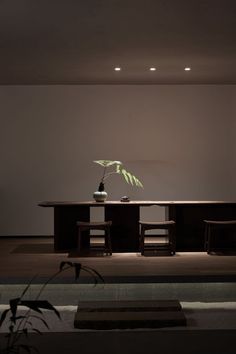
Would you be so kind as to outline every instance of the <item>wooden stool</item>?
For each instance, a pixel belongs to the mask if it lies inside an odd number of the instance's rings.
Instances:
[[[212,239],[214,236],[213,232],[212,234],[213,229],[217,230],[220,229],[224,229],[232,227],[232,226],[236,228],[236,220],[219,221],[211,220],[204,220],[205,226],[205,242],[204,247],[208,254],[210,254],[211,250],[212,243]]]
[[[156,235],[153,237],[168,237],[168,242],[163,244],[157,244],[154,246],[152,246],[152,249],[157,250],[161,250],[165,249],[169,250],[171,255],[174,255],[176,250],[176,246],[175,227],[175,222],[171,220],[170,221],[156,222],[146,222],[140,221],[139,224],[141,225],[140,244],[140,250],[142,255],[144,254],[145,244],[145,231],[155,229],[164,230],[168,230],[168,234],[166,235],[156,236]],[[148,236],[152,237],[152,234]]]
[[[78,234],[78,244],[77,242],[78,251],[81,252],[81,243],[82,233],[83,231],[98,230],[104,230],[105,234],[104,236],[105,240],[105,253],[110,253],[108,254],[112,255],[112,250],[110,232],[110,226],[112,225],[112,221],[98,222],[85,222],[79,221],[77,222]],[[90,239],[90,234],[89,237]]]

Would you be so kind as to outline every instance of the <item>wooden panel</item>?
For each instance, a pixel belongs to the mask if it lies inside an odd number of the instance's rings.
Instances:
[[[105,220],[112,220],[111,233],[112,248],[113,252],[118,252],[122,251],[129,252],[137,252],[139,249],[139,205],[118,205],[105,205]]]
[[[192,204],[186,205],[175,205],[169,206],[169,217],[176,221],[176,251],[204,251],[204,219],[213,220],[225,220],[236,219],[236,204]],[[231,246],[234,246],[234,240],[231,244]],[[230,247],[230,243],[228,243],[229,248]]]
[[[72,206],[74,207],[67,206],[63,207],[61,206],[59,207],[54,207],[54,247],[55,251],[66,251],[77,247],[77,232],[76,221],[89,221],[90,215],[90,211],[88,206]],[[87,248],[89,243],[88,232],[87,237],[85,232],[82,242],[82,247]]]

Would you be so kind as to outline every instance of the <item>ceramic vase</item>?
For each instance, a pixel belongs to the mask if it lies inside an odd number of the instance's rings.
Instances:
[[[107,198],[107,193],[104,189],[104,184],[101,182],[99,185],[98,191],[95,191],[93,195],[93,199],[94,198],[96,202],[105,202],[105,201]]]

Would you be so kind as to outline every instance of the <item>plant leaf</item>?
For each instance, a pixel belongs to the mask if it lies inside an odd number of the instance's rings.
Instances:
[[[7,328],[9,328],[9,332],[12,333],[13,333],[14,327],[15,326],[11,325]]]
[[[95,284],[95,286],[98,282],[98,279],[100,279],[102,283],[106,283],[105,282],[103,278],[99,272],[98,272],[94,269],[90,267],[86,266],[82,266],[81,268],[83,268],[81,269],[88,273],[93,277]]]
[[[25,316],[11,316],[10,319],[12,322],[16,323],[17,320],[24,319],[27,317]]]
[[[0,321],[0,327],[1,327],[5,319],[7,314],[10,310],[10,308],[9,308],[5,310],[4,310],[1,316]]]
[[[79,263],[74,263],[75,273],[75,280],[77,280],[79,278],[81,269],[81,264]]]
[[[109,165],[110,160],[95,160],[97,161],[93,161],[93,162],[98,164],[104,167],[107,167],[108,163]]]
[[[138,179],[137,184],[138,186],[142,188],[143,188],[143,185]]]
[[[66,265],[70,267],[73,267],[73,263],[72,262],[68,262],[62,261],[60,264],[60,268],[59,266],[60,271],[64,271],[63,270]]]
[[[142,183],[137,179],[139,178],[137,178],[133,175],[134,182],[137,187],[139,187],[143,188],[143,187]]]
[[[104,279],[99,272],[92,268],[90,268],[96,276],[100,279],[102,283],[105,283],[105,280]]]
[[[14,298],[16,299],[12,299],[9,301],[11,313],[12,313],[13,321],[14,323],[14,318],[16,317],[17,307],[20,301],[20,298]]]
[[[34,280],[37,276],[36,274],[34,277],[33,276],[29,283],[25,288],[22,293],[20,297],[21,299],[23,297],[31,285]]]
[[[32,322],[27,320],[25,323],[32,327],[33,323],[32,325]],[[27,316],[30,317],[32,316]]]
[[[44,318],[34,315],[31,315],[28,317],[33,318],[34,318],[41,321],[42,323],[43,321],[43,325],[44,324],[46,328],[50,329],[49,325],[48,324]]]
[[[32,331],[36,332],[41,335],[42,335],[42,332],[36,328],[32,328]]]
[[[121,173],[127,183],[129,184],[129,179],[127,175],[127,173],[125,169],[121,169]]]
[[[108,166],[117,165],[122,165],[122,162],[120,161],[113,160],[115,161],[107,161],[107,168]]]
[[[32,350],[37,351],[35,352],[39,353],[38,349],[36,347],[27,345],[25,344],[21,344],[17,347],[20,348],[22,348],[24,350],[28,353],[31,353]]]
[[[122,164],[120,163],[121,164],[117,164],[116,167],[116,173],[120,174],[120,168]]]
[[[132,174],[126,170],[125,169],[121,169],[121,171],[120,171],[125,180],[128,184],[134,185],[134,184],[138,187],[142,187],[143,189],[143,186],[141,182],[139,181],[137,177],[136,177]]]
[[[46,300],[24,300],[26,301],[21,301],[21,305],[24,306],[25,306],[37,312],[41,313],[43,312],[39,309],[45,309],[54,311],[54,312],[57,316],[57,317],[61,318],[60,315],[60,314],[55,307]]]
[[[137,186],[137,179],[133,174],[133,180],[135,185]]]
[[[128,177],[131,185],[133,185],[134,184],[133,179],[133,178],[132,174],[126,171]]]
[[[92,277],[94,281],[94,285],[96,286],[98,282],[97,278],[89,268],[88,270],[86,266],[85,269],[83,266],[83,270],[92,276]]]
[[[97,160],[93,161],[93,162],[98,164],[104,167],[108,167],[114,165],[121,165],[122,163],[121,161],[109,160]]]

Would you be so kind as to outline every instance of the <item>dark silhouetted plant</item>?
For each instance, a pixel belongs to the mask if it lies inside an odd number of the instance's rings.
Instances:
[[[23,299],[36,277],[33,277],[30,282],[25,288],[22,293],[18,298],[12,299],[9,302],[9,308],[3,311],[0,318],[0,328],[6,320],[10,321],[8,327],[9,331],[6,335],[6,344],[4,348],[0,348],[0,354],[19,354],[25,352],[30,353],[33,351],[38,352],[37,348],[29,344],[27,340],[29,331],[38,333],[39,335],[43,333],[33,325],[32,320],[35,319],[42,323],[47,329],[50,329],[48,323],[43,317],[42,309],[52,311],[60,320],[61,318],[60,314],[58,311],[51,303],[46,300],[41,300],[39,299],[46,286],[56,277],[64,271],[73,268],[75,273],[75,282],[79,279],[81,271],[84,271],[93,277],[95,286],[100,281],[104,283],[102,276],[94,269],[90,267],[84,266],[80,263],[66,262],[61,262],[60,265],[59,270],[48,279],[42,286],[37,295],[35,300],[25,300]],[[18,306],[23,306],[28,309],[24,315],[18,315]]]

